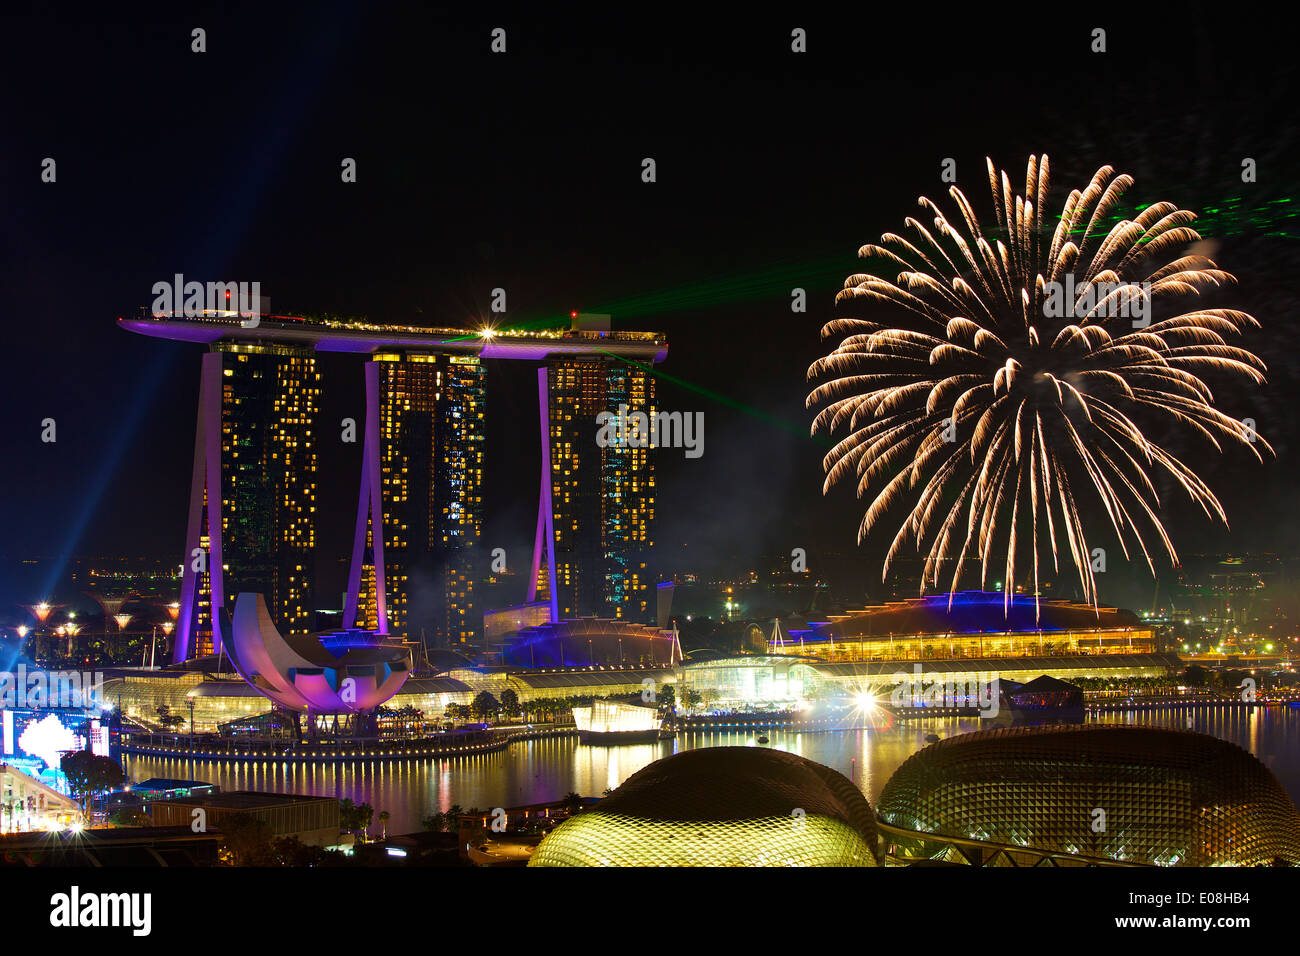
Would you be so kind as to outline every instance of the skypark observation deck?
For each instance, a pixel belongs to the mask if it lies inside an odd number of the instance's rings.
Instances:
[[[576,355],[611,355],[650,363],[661,363],[667,356],[667,338],[662,333],[589,329],[513,330],[434,328],[357,320],[266,314],[259,315],[257,325],[244,326],[247,319],[232,311],[205,312],[192,317],[171,313],[151,314],[145,309],[138,318],[116,320],[122,328],[139,334],[199,344],[211,344],[219,341],[275,343],[313,347],[316,351],[366,354],[394,349],[433,351],[500,359],[533,360]]]

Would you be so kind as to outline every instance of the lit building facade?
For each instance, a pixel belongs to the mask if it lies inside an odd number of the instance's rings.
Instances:
[[[0,833],[7,834],[28,831],[61,829],[80,818],[80,808],[74,800],[26,773],[19,768],[0,763]]]
[[[223,726],[269,714],[272,704],[262,692],[242,679],[222,679],[194,671],[158,671],[119,671],[107,673],[104,688],[105,699],[112,701],[124,716],[155,732],[168,730],[159,721],[158,706],[165,706],[174,714],[189,719],[192,705],[196,733],[224,733]],[[448,703],[470,705],[478,690],[451,678],[441,676],[406,681],[386,705],[392,709],[413,708],[432,718],[441,718]]]
[[[224,555],[231,594],[253,590],[265,595],[274,620],[288,633],[306,633],[314,628],[311,584],[315,537],[318,465],[314,430],[322,387],[312,351],[275,345],[252,346],[224,345],[222,450]]]
[[[582,618],[555,622],[548,621],[522,628],[502,646],[502,663],[522,667],[574,667],[604,665],[670,665],[680,659],[680,649],[674,632],[623,620],[592,618]]]
[[[679,669],[679,681],[685,691],[696,691],[708,705],[724,710],[791,709],[808,702],[852,697],[865,692],[886,698],[921,666],[926,680],[942,680],[955,684],[989,684],[994,680],[1025,684],[1046,674],[1061,680],[1104,677],[1118,680],[1164,678],[1183,666],[1175,654],[1109,654],[1105,655],[988,657],[976,660],[894,661],[829,661],[785,655],[753,655],[688,663]]]
[[[392,634],[417,642],[423,631],[431,646],[474,647],[482,641],[482,611],[475,597],[483,511],[483,449],[486,396],[485,368],[477,356],[383,352],[372,357],[378,368],[379,453],[382,493],[387,623]],[[373,524],[367,528],[367,562],[362,571],[358,625],[372,629],[378,627],[373,548]]]
[[[647,367],[604,356],[554,359],[547,368],[554,563],[559,617],[593,616],[646,622],[656,613],[648,566],[655,506],[655,482],[651,447],[638,447],[626,440],[599,447],[597,416],[603,412],[617,414],[621,405],[652,418],[656,412],[654,378]]]
[[[246,590],[264,594],[275,621],[288,633],[305,634],[315,626],[312,593],[317,491],[316,426],[321,390],[315,356],[311,349],[284,345],[219,342],[205,358],[200,400],[200,433],[204,447],[196,449],[195,480],[192,490],[191,539],[202,554],[189,550],[184,576],[197,578],[197,587],[183,588],[186,614],[194,636],[189,655],[197,657],[218,653],[220,642],[212,633],[212,594],[233,595]],[[213,548],[214,521],[221,525],[220,547]],[[216,516],[210,512],[217,495],[213,487],[219,487],[220,509]]]
[[[585,743],[601,742],[614,744],[656,740],[663,722],[655,705],[640,705],[617,701],[594,699],[590,705],[574,706],[571,710],[580,740]]]
[[[1146,654],[1158,652],[1155,631],[1130,611],[1070,602],[1017,595],[1008,608],[999,592],[971,591],[909,599],[831,616],[827,621],[813,623],[807,629],[794,629],[767,642],[770,653],[812,655],[827,661],[898,661],[1009,658],[1032,655],[1049,657]]]
[[[103,693],[104,699],[113,703],[123,716],[151,731],[160,732],[169,729],[160,722],[159,708],[164,707],[174,715],[185,718],[187,730],[192,702],[195,731],[199,733],[216,733],[222,723],[266,713],[271,707],[267,698],[252,686],[242,680],[216,678],[199,671],[161,670],[151,671],[109,670],[106,674]]]

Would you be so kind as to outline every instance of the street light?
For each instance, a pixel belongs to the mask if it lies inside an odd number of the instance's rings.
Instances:
[[[20,605],[30,611],[40,624],[44,624],[55,609],[64,605],[52,605],[47,601],[43,601],[33,605]]]
[[[164,621],[161,626],[164,632],[165,637],[170,637],[175,625],[170,621]],[[153,652],[151,651],[150,667],[152,669],[154,665],[153,656]]]
[[[70,659],[73,655],[73,638],[82,630],[82,625],[75,624],[70,621],[62,626],[62,633],[67,636],[67,655]]]
[[[113,615],[113,619],[117,624],[119,628],[119,640],[114,647],[114,657],[120,652],[120,639],[123,632],[135,615],[123,612]]]

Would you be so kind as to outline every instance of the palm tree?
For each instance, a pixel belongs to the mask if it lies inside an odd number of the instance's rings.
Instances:
[[[378,818],[381,824],[381,840],[386,840],[386,827],[387,823],[390,818],[390,814],[387,810],[383,810],[378,814]]]
[[[373,809],[367,801],[355,806],[355,820],[362,844],[368,841],[368,828],[371,824],[373,816]]]

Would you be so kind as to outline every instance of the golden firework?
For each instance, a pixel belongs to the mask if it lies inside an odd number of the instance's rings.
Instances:
[[[954,563],[949,591],[956,591],[967,557],[979,559],[982,587],[995,554],[994,541],[1005,537],[1004,602],[1009,602],[1024,561],[1032,564],[1033,590],[1039,591],[1040,560],[1059,572],[1058,543],[1064,543],[1087,600],[1096,603],[1096,581],[1079,495],[1095,496],[1128,559],[1132,545],[1155,571],[1146,533],[1177,563],[1153,476],[1167,473],[1207,515],[1227,523],[1223,508],[1210,489],[1182,460],[1146,437],[1137,422],[1162,417],[1197,434],[1219,452],[1224,442],[1244,445],[1258,460],[1269,445],[1246,423],[1217,409],[1202,373],[1211,370],[1264,383],[1264,365],[1256,355],[1227,341],[1258,321],[1241,310],[1200,309],[1153,320],[1152,312],[1178,311],[1178,301],[1236,281],[1189,245],[1200,241],[1193,213],[1161,201],[1106,229],[1103,224],[1133,180],[1104,165],[1083,191],[1071,190],[1054,228],[1044,216],[1050,170],[1047,155],[1029,158],[1023,196],[987,161],[996,227],[983,229],[968,199],[955,185],[948,190],[960,217],[951,221],[925,196],[918,202],[933,218],[930,227],[909,216],[904,235],[889,233],[859,250],[860,257],[883,263],[894,279],[859,273],[848,278],[836,304],[861,300],[886,306],[898,319],[837,318],[823,327],[823,338],[842,336],[838,347],[809,367],[814,434],[847,431],[826,456],[824,492],[849,475],[856,476],[858,496],[870,501],[859,528],[859,544],[895,504],[911,505],[885,557],[884,574],[909,541],[926,557],[920,586],[937,585],[945,562]]]

